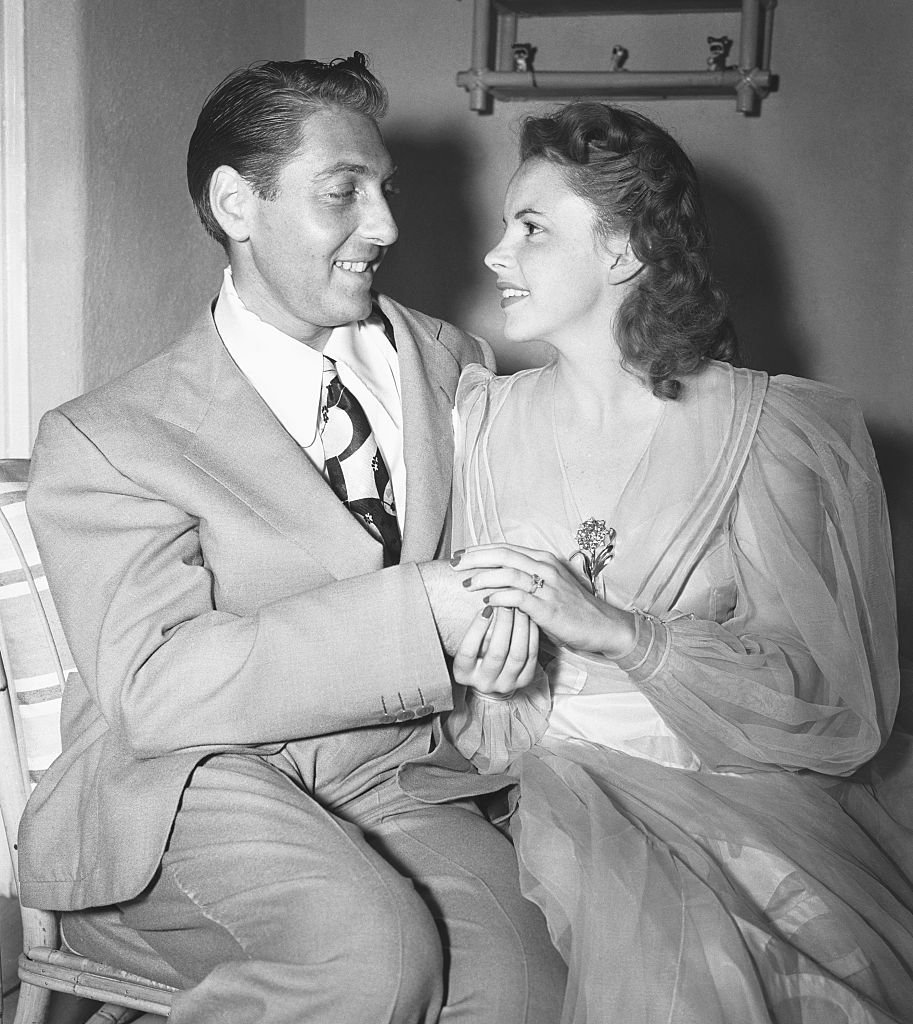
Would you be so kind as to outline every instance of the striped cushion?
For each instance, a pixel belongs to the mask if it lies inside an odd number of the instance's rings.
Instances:
[[[0,460],[0,660],[5,675],[16,698],[30,777],[34,784],[61,750],[59,722],[63,684],[76,670],[49,592],[25,509],[25,497],[28,460]]]

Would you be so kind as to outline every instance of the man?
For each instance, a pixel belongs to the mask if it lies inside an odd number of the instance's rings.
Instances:
[[[187,181],[201,220],[230,256],[220,295],[187,337],[136,371],[45,416],[35,448],[28,509],[81,679],[67,686],[62,717],[63,752],[34,793],[22,826],[23,899],[62,912],[64,940],[75,950],[177,985],[171,1021],[301,1022],[549,1022],[557,1019],[564,974],[536,909],[519,895],[513,851],[472,800],[507,780],[480,777],[441,737],[437,716],[453,706],[446,657],[479,607],[444,562],[451,459],[450,408],[461,367],[491,358],[481,341],[372,293],[373,272],[398,234],[388,205],[394,169],[377,127],[386,95],[359,54],[340,62],[266,62],[229,76],[206,101],[190,144]]]

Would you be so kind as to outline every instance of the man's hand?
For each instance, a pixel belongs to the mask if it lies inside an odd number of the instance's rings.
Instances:
[[[454,655],[474,618],[478,616],[484,607],[483,599],[489,591],[483,590],[470,591],[463,581],[468,581],[471,574],[453,568],[447,561],[431,561],[418,565],[443,647],[447,654]]]

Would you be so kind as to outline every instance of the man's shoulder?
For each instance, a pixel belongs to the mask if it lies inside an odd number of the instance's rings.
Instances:
[[[128,409],[140,414],[144,409],[153,414],[160,406],[175,364],[199,358],[204,352],[207,339],[215,333],[211,314],[207,308],[184,334],[144,362],[100,385],[64,403],[55,410],[75,422],[91,421],[100,417],[107,419],[125,414]]]
[[[407,327],[417,343],[432,342],[444,346],[460,367],[472,362],[477,362],[492,366],[493,362],[490,346],[485,340],[438,317],[407,307],[385,295],[378,295],[377,299],[383,313],[393,321],[394,333],[397,320]]]

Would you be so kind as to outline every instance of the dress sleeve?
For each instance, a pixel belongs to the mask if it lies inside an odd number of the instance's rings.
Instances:
[[[755,439],[739,485],[730,522],[729,545],[738,598],[729,618],[721,623],[688,616],[638,614],[636,646],[618,662],[666,720],[695,750],[705,767],[716,770],[806,769],[837,776],[848,775],[877,752],[890,732],[899,692],[896,613],[890,535],[883,491],[869,436],[855,402],[831,389],[792,377],[772,380]]]
[[[508,699],[491,698],[459,685],[454,685],[454,707],[443,723],[444,732],[455,746],[481,773],[492,774],[505,771],[513,759],[533,745],[546,731],[551,704],[550,690],[545,672],[539,666],[533,684]],[[494,374],[481,365],[470,365],[464,369],[458,386],[453,416],[454,438],[454,470],[452,500],[452,550],[483,542],[468,508],[477,489],[476,476],[481,471],[478,448],[491,400],[491,390]]]
[[[454,746],[484,774],[495,774],[507,771],[513,760],[523,752],[529,750],[546,731],[551,704],[548,678],[540,666],[533,682],[527,687],[508,698],[494,698],[458,685],[454,687],[454,708],[444,720],[443,730]]]
[[[495,375],[481,364],[470,364],[463,369],[457,388],[452,417],[454,444],[454,454],[451,507],[452,515],[451,546],[455,551],[479,542],[469,515],[470,494],[473,490],[473,478],[478,472],[478,447],[484,418],[489,405],[491,383]]]

